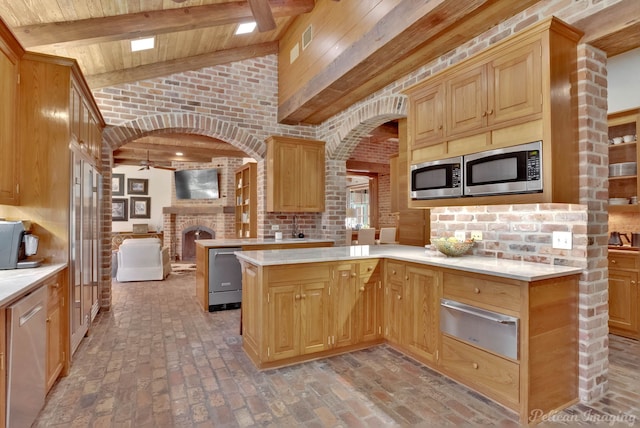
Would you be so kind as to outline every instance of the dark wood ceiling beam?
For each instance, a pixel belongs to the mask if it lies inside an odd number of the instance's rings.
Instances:
[[[225,2],[200,6],[175,8],[171,9],[148,11],[130,14],[63,22],[37,24],[13,28],[14,33],[24,47],[28,49],[48,47],[61,48],[82,46],[99,43],[133,39],[168,33],[246,22],[255,20],[251,9],[246,1]],[[288,17],[310,12],[315,4],[315,0],[264,0],[271,13],[271,18]],[[261,19],[265,19],[261,11]]]
[[[272,30],[276,28],[276,23],[268,0],[247,0],[252,13],[257,25],[259,31],[264,32]]]
[[[594,46],[606,52],[609,57],[620,54],[640,46],[640,3],[636,0],[624,0],[601,11],[595,13],[572,24],[577,28],[584,32],[581,42]]]
[[[369,31],[337,57],[330,66],[324,67],[298,91],[279,105],[278,119],[280,123],[292,124],[305,123],[318,124],[365,97],[413,71],[428,62],[449,51],[537,2],[536,0],[468,0],[463,2],[456,0],[426,2],[423,11],[417,11],[415,1],[403,0]],[[416,19],[418,12],[423,14]]]
[[[229,49],[205,54],[162,62],[143,65],[117,71],[85,76],[88,84],[93,89],[106,87],[124,83],[132,82],[170,75],[176,73],[224,64],[247,59],[264,56],[278,52],[278,42],[274,41],[233,49]]]

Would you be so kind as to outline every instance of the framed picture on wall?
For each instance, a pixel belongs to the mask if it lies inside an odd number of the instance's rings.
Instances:
[[[115,196],[124,196],[124,189],[125,191],[124,182],[125,175],[123,174],[112,174],[111,183],[112,181],[112,195]]]
[[[137,195],[148,195],[148,179],[129,178],[127,181],[128,185],[128,194]]]
[[[127,214],[128,216],[128,203],[127,199],[117,199],[113,198],[112,201],[112,221],[128,221]]]
[[[132,219],[136,218],[145,219],[150,219],[150,197],[130,197],[130,218]]]

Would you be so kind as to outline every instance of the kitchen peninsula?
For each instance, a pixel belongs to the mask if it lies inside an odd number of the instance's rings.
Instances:
[[[538,417],[553,410],[563,408],[578,401],[578,277],[582,268],[549,265],[473,256],[450,258],[425,248],[397,245],[383,245],[264,251],[244,251],[235,253],[242,265],[242,329],[244,350],[258,368],[268,369],[387,343],[407,355],[519,413],[521,422],[528,422],[532,412],[540,410]]]
[[[284,239],[279,240],[271,239],[247,238],[241,238],[237,239],[210,239],[196,240],[196,297],[204,311],[208,311],[211,303],[209,297],[210,257],[210,250],[214,249],[229,248],[241,248],[243,251],[290,248],[332,247],[335,241],[326,239],[314,239],[306,238]]]

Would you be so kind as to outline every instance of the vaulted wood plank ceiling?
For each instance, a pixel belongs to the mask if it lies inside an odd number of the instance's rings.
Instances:
[[[105,87],[274,53],[278,52],[278,44],[297,17],[313,11],[316,0],[91,0],[0,0],[0,15],[27,50],[75,58],[92,88]],[[337,58],[335,64],[320,71],[316,79],[309,81],[303,91],[281,108],[283,121],[318,123],[368,95],[380,87],[409,72],[453,43],[462,43],[480,31],[506,19],[536,0],[472,0],[481,7],[465,13],[458,0],[431,0],[443,6],[462,10],[462,14],[444,13],[440,10],[418,19],[416,24],[402,29],[402,19],[396,16],[398,28],[392,28],[396,34],[390,42],[379,47],[357,65],[349,55]],[[597,13],[573,24],[585,32],[585,40],[602,49],[611,56],[640,46],[640,22],[637,0],[623,0]],[[192,140],[194,149],[202,150],[199,145],[210,145],[225,153],[235,148],[218,141],[203,141],[186,136],[168,142],[165,136],[157,140],[135,142],[141,146],[125,149],[146,159],[149,144],[164,144],[163,153]],[[152,35],[156,37],[156,49],[131,53],[130,40]],[[259,31],[239,36],[234,35],[238,22],[258,21]],[[376,28],[358,42],[361,46],[376,45],[383,28]],[[414,47],[399,58],[393,47],[400,43],[411,43]],[[398,12],[403,7],[410,13],[410,0],[397,0]],[[492,10],[486,16],[478,17],[478,10]]]

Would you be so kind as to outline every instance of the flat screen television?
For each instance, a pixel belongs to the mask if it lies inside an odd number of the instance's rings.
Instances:
[[[219,198],[218,174],[218,169],[193,169],[191,170],[179,170],[174,172],[174,179],[177,199],[215,199]]]

